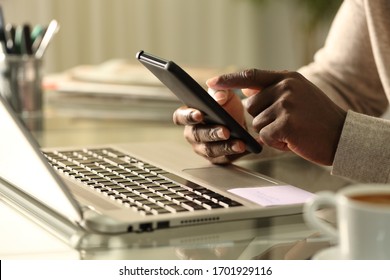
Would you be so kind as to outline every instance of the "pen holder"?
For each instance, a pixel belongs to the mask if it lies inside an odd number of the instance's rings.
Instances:
[[[29,129],[40,129],[42,125],[43,99],[42,82],[42,59],[38,59],[33,56],[25,55],[5,55],[0,58],[0,94],[2,94]]]

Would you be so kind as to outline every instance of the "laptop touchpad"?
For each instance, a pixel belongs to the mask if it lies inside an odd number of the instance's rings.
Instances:
[[[222,167],[214,166],[216,167],[211,167],[188,169],[182,170],[187,173],[212,186],[217,186],[225,189],[229,189],[237,187],[252,187],[267,186],[278,185],[281,184],[267,177],[257,173],[253,173],[249,171],[240,168],[236,166],[226,166]]]

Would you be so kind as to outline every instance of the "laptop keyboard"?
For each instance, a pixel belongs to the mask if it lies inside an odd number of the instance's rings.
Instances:
[[[110,148],[101,148],[99,149],[89,149],[46,152],[43,153],[55,170],[87,186],[103,196],[113,200],[143,215],[154,215],[192,211],[208,210],[241,206],[242,204],[204,187],[188,181],[173,174],[114,149]]]

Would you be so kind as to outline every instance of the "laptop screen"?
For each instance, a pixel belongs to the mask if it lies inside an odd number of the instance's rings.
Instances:
[[[55,211],[74,222],[80,221],[82,216],[80,208],[60,179],[49,165],[39,149],[39,146],[33,137],[27,130],[11,108],[4,98],[0,94],[0,129],[1,133],[0,140],[0,177],[26,194],[34,198]]]

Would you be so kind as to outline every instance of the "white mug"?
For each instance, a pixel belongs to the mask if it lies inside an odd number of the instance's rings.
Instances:
[[[374,184],[370,185],[358,185],[347,187],[336,193],[326,192],[321,192],[313,199],[304,204],[304,219],[311,225],[336,239],[338,242],[340,258],[347,259],[390,259],[390,185],[385,185]],[[331,206],[336,208],[337,216],[337,229],[316,215],[316,211],[325,206]]]

